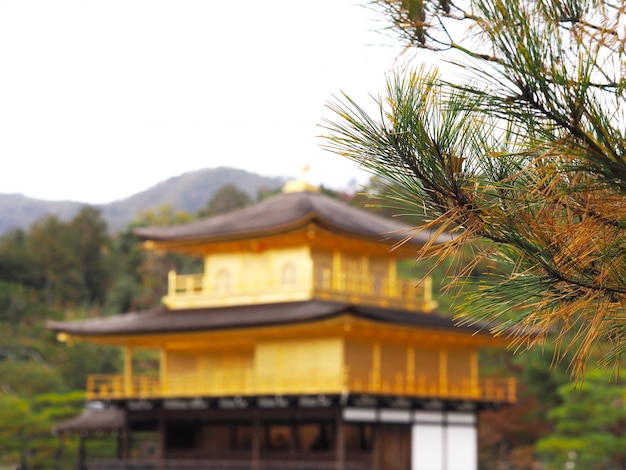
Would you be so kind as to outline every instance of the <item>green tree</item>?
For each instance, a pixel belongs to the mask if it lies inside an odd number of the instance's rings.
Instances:
[[[84,392],[71,392],[69,393],[47,393],[29,399],[12,394],[0,394],[0,452],[0,464],[14,464],[19,463],[19,468],[26,470],[31,469],[72,468],[75,459],[77,442],[70,443],[69,448],[63,451],[64,444],[58,437],[51,435],[51,429],[54,424],[78,414],[84,406]]]
[[[106,225],[99,210],[86,205],[70,222],[64,222],[54,216],[47,216],[34,223],[27,232],[15,231],[0,238],[0,279],[35,288],[49,305],[90,304],[102,302],[109,282],[106,261],[110,241]]]
[[[481,413],[479,423],[479,467],[483,470],[495,470],[506,468],[521,470],[530,470],[538,468],[536,453],[536,445],[538,440],[554,432],[554,424],[547,419],[547,414],[562,402],[559,390],[564,384],[569,383],[569,377],[564,364],[552,364],[552,354],[547,345],[544,351],[536,347],[522,355],[503,355],[496,351],[482,351],[481,356],[481,371],[489,376],[512,375],[517,376],[517,401],[514,405],[495,410],[486,410]]]
[[[417,48],[452,52],[451,61],[456,68],[444,74],[419,68],[396,73],[389,78],[386,94],[377,100],[375,114],[346,96],[328,105],[337,118],[326,122],[328,149],[347,157],[399,188],[393,203],[404,205],[405,213],[425,213],[429,221],[422,228],[455,233],[453,240],[437,245],[427,244],[419,255],[444,259],[465,247],[474,250],[476,263],[489,259],[507,266],[501,273],[480,277],[480,286],[459,311],[465,321],[499,321],[496,334],[512,334],[512,342],[522,346],[545,343],[553,330],[559,358],[570,354],[574,373],[583,374],[590,357],[601,346],[605,349],[600,364],[618,366],[626,345],[626,236],[626,136],[624,130],[626,72],[623,4],[596,0],[566,1],[550,0],[472,0],[465,2],[433,0],[377,0],[403,38]],[[459,284],[470,282],[471,268],[454,275]]]
[[[85,300],[90,303],[97,302],[101,303],[104,299],[109,280],[105,258],[105,254],[109,248],[110,239],[107,232],[107,226],[99,209],[86,205],[68,224],[70,247],[75,257],[76,267],[83,281]]]
[[[28,247],[28,235],[24,230],[18,229],[5,234],[0,239],[0,279],[9,282],[33,287],[38,285],[39,270]]]
[[[19,463],[21,468],[28,468],[31,432],[39,426],[39,420],[32,415],[30,405],[27,400],[11,394],[0,395],[0,415],[2,418],[0,425],[0,454],[5,461]]]
[[[562,403],[548,412],[548,418],[554,425],[555,430],[540,440],[536,448],[552,469],[573,468],[596,470],[610,470],[626,467],[626,387],[618,383],[607,383],[609,377],[598,371],[591,371],[586,375],[584,383],[577,387],[572,384],[565,384],[558,390]]]
[[[247,206],[253,202],[251,197],[245,192],[239,189],[235,186],[231,184],[227,184],[217,191],[208,202],[206,207],[198,212],[198,217],[208,217],[233,211],[233,210]]]
[[[75,256],[71,249],[71,245],[67,225],[55,216],[46,216],[33,224],[28,233],[27,248],[36,269],[35,276],[35,281],[41,292],[45,301],[49,304],[59,306],[66,302],[80,300],[83,282],[75,265]]]
[[[145,226],[169,226],[189,222],[196,217],[184,211],[179,211],[170,205],[163,205],[154,210],[142,211],[126,228],[115,235],[110,244],[111,250],[109,258],[109,277],[112,281],[107,292],[105,303],[105,312],[110,313],[117,313],[147,309],[159,304],[167,289],[167,279],[168,271],[173,270],[180,272],[199,272],[202,268],[202,261],[191,257],[170,253],[157,252],[143,249],[142,242],[134,233],[134,229]]]
[[[0,388],[10,391],[17,394],[22,397],[32,397],[38,394],[61,389],[63,388],[63,382],[59,372],[48,364],[33,361],[20,359],[16,360],[4,360],[0,361]]]
[[[191,221],[194,217],[187,212],[178,210],[171,205],[166,204],[154,209],[144,210],[139,213],[136,219],[131,222],[131,227],[150,226],[164,226],[185,223]]]
[[[75,453],[76,443],[66,438],[64,444],[50,432],[53,425],[60,420],[79,413],[84,404],[84,393],[77,399],[68,397],[68,390],[84,387],[86,372],[113,372],[119,364],[117,351],[94,345],[78,345],[70,349],[56,341],[53,334],[44,327],[45,320],[98,315],[105,296],[109,289],[112,251],[107,229],[97,209],[86,207],[71,220],[66,222],[52,216],[43,217],[27,230],[17,230],[0,237],[0,467],[18,464],[25,469],[54,468],[71,468]],[[65,445],[68,454],[62,453]]]
[[[55,370],[60,374],[63,379],[64,387],[69,390],[84,390],[86,387],[86,378],[88,374],[100,373],[101,374],[112,374],[117,373],[120,369],[121,363],[120,352],[118,348],[104,346],[81,342],[77,342],[62,348],[57,352],[56,365]],[[55,390],[51,388],[47,390]]]

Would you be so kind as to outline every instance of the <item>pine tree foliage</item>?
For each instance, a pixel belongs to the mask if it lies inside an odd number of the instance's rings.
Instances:
[[[458,79],[424,67],[399,71],[389,77],[386,94],[376,99],[376,115],[345,94],[328,105],[336,117],[325,122],[327,149],[351,159],[393,185],[392,201],[409,212],[426,214],[430,222],[423,227],[455,233],[454,240],[441,245],[427,244],[418,256],[450,257],[463,247],[475,249],[476,263],[493,260],[509,265],[506,270],[483,277],[479,289],[459,312],[462,322],[496,322],[495,334],[511,334],[513,346],[531,346],[555,339],[559,358],[570,356],[573,373],[582,376],[591,357],[601,357],[600,365],[617,367],[626,347],[626,190],[625,79],[626,3],[597,0],[475,0],[459,3],[447,0],[376,0],[391,21],[391,27],[413,47],[452,53]],[[471,267],[454,275],[458,285],[468,282]]]
[[[582,386],[575,387],[570,384],[565,384],[559,388],[560,403],[547,413],[547,417],[554,425],[554,431],[542,437],[537,444],[537,452],[546,463],[546,469],[581,468],[592,470],[608,470],[626,467],[626,408],[625,404],[626,388],[623,384],[607,383],[607,377],[599,371],[589,371]]]

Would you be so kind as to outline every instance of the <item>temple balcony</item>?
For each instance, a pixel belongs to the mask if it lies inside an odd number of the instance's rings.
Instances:
[[[432,296],[432,282],[430,276],[423,279],[400,279],[366,273],[324,269],[316,270],[314,276],[296,276],[295,272],[284,272],[281,277],[264,276],[255,271],[232,276],[224,271],[214,276],[203,274],[194,274],[180,275],[171,270],[168,277],[168,292],[162,301],[169,309],[198,308],[239,305],[261,304],[310,300],[314,299],[412,310],[432,311],[437,305]]]
[[[497,403],[514,403],[516,399],[516,381],[512,378],[479,378],[475,379],[447,376],[434,381],[419,375],[411,376],[404,374],[397,374],[394,380],[381,380],[381,375],[372,370],[366,376],[353,374],[345,367],[337,374],[314,374],[283,376],[261,376],[251,373],[220,371],[207,377],[199,373],[191,373],[183,377],[178,376],[175,380],[163,381],[154,376],[89,375],[87,385],[87,399],[92,400],[127,400],[238,396],[262,396],[338,394],[363,394],[390,395],[398,397],[455,400]]]

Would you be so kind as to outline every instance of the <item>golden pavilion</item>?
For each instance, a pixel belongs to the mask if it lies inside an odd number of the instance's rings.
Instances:
[[[204,271],[196,274],[169,273],[168,290],[161,305],[151,310],[91,320],[48,323],[64,341],[89,341],[123,348],[124,365],[122,374],[88,376],[86,413],[75,420],[59,425],[57,432],[115,430],[120,436],[119,460],[87,464],[88,469],[183,468],[276,469],[477,470],[477,423],[479,410],[515,402],[515,379],[485,377],[480,373],[479,354],[483,348],[502,347],[503,341],[476,326],[456,326],[449,316],[439,314],[428,278],[420,283],[398,277],[398,261],[414,256],[415,247],[425,243],[430,233],[417,234],[404,224],[350,206],[303,185],[291,184],[279,195],[234,212],[178,226],[141,228],[135,231],[149,249],[192,255],[203,259]],[[134,371],[135,354],[146,349],[158,352],[158,368],[142,376]],[[134,435],[147,432],[156,436],[151,455],[140,457],[132,453]]]

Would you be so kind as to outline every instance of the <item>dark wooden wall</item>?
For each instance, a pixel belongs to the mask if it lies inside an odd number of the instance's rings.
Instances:
[[[374,470],[410,470],[411,460],[411,426],[407,424],[397,424],[379,423],[375,432],[373,455],[372,458]]]

